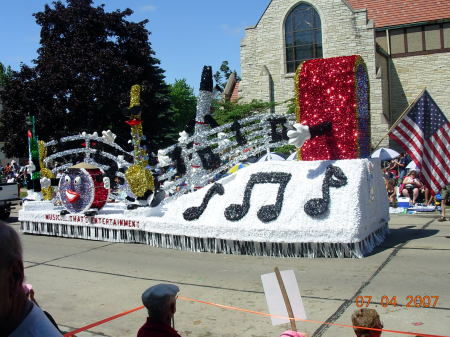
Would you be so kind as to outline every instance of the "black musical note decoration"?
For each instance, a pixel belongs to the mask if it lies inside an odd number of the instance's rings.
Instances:
[[[183,212],[183,216],[185,220],[190,221],[196,220],[197,219],[202,215],[208,204],[211,198],[216,194],[223,195],[224,193],[224,189],[223,185],[219,183],[215,183],[206,193],[200,206],[196,207],[191,207],[187,209]]]
[[[288,140],[289,138],[287,135],[287,127],[285,126],[286,120],[285,116],[280,118],[276,118],[268,119],[269,122],[271,127],[271,143],[278,142],[282,140]],[[281,127],[281,132],[276,129],[279,124]]]
[[[277,194],[275,204],[262,206],[256,214],[261,221],[266,223],[277,219],[281,211],[285,189],[291,178],[291,174],[283,172],[262,172],[260,173],[252,174],[245,188],[243,202],[242,204],[232,204],[226,208],[224,214],[226,219],[232,221],[237,221],[243,218],[247,213],[250,207],[250,199],[253,188],[256,184],[264,184],[268,183],[275,184],[279,184],[279,188]]]
[[[234,121],[230,129],[233,131],[235,131],[235,134],[236,140],[239,145],[243,145],[247,143],[247,141],[246,137],[242,134],[241,127],[242,127],[238,121]]]
[[[221,164],[221,159],[219,155],[219,154],[213,152],[212,148],[209,146],[197,151],[198,156],[199,155],[203,168],[207,170],[210,170],[218,168]]]
[[[325,176],[323,180],[322,187],[322,198],[317,198],[311,199],[307,201],[304,207],[305,213],[313,217],[319,216],[323,214],[328,210],[330,201],[330,187],[338,188],[347,185],[347,178],[343,172],[341,168],[331,165],[326,168]]]
[[[176,146],[169,156],[176,164],[177,175],[181,176],[185,174],[186,172],[186,166],[182,156],[182,148],[178,146]]]

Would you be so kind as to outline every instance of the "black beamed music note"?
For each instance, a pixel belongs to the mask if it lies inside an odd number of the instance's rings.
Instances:
[[[203,168],[207,170],[210,170],[218,168],[221,164],[221,159],[219,155],[219,154],[213,152],[212,148],[208,146],[200,150],[196,151],[200,158]]]
[[[234,121],[231,127],[230,126],[230,130],[235,131],[235,134],[236,140],[239,145],[243,145],[247,143],[247,141],[246,137],[242,134],[241,130],[241,126],[242,127],[238,121]]]
[[[197,219],[202,215],[208,204],[211,198],[216,194],[223,195],[224,193],[224,189],[223,185],[219,183],[215,183],[206,193],[200,206],[196,207],[191,207],[187,209],[183,212],[183,216],[185,220],[190,221],[196,220]]]
[[[253,188],[256,184],[264,184],[268,183],[275,184],[279,184],[279,187],[275,204],[262,206],[257,213],[258,218],[263,222],[269,222],[275,220],[279,216],[282,207],[285,189],[291,178],[291,174],[282,172],[264,172],[260,173],[252,174],[246,186],[244,194],[243,203],[241,204],[232,204],[226,208],[224,214],[227,220],[233,221],[237,221],[243,218],[247,213],[250,207],[250,199]]]
[[[311,199],[307,201],[304,207],[305,213],[311,216],[316,217],[323,214],[328,210],[330,201],[330,187],[338,188],[343,186],[347,184],[347,178],[343,172],[341,168],[331,165],[326,168],[325,175],[322,186],[322,198],[317,198]]]
[[[285,125],[286,121],[287,121],[285,117],[280,117],[282,118],[274,118],[268,119],[269,124],[270,122],[271,130],[271,138],[270,143],[278,142],[282,140],[288,140],[289,138],[287,135],[287,128]],[[281,132],[276,129],[279,124],[281,127]]]

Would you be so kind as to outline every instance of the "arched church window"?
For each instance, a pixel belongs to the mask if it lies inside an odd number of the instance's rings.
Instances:
[[[286,68],[288,73],[294,72],[300,63],[305,60],[316,58],[321,58],[323,55],[322,50],[321,21],[317,12],[311,5],[304,3],[299,3],[288,15],[285,22],[285,37],[286,59]]]

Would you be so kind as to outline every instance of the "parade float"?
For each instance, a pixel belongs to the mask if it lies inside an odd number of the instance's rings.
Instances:
[[[39,144],[33,152],[39,167],[41,188],[35,187],[41,196],[25,202],[19,216],[22,231],[26,233],[118,242],[141,243],[159,247],[206,252],[293,257],[364,257],[383,241],[388,231],[388,202],[378,159],[370,159],[370,119],[368,77],[364,62],[358,55],[305,61],[298,69],[295,80],[297,109],[296,115],[258,114],[218,127],[209,113],[212,99],[212,72],[210,66],[203,69],[193,135],[182,132],[177,143],[165,149],[158,150],[158,164],[165,172],[156,177],[148,165],[148,154],[139,143],[143,136],[139,107],[139,87],[132,88],[129,124],[131,128],[133,151],[127,152],[114,142],[114,133],[106,130],[103,135],[84,133]],[[298,146],[296,161],[264,161],[252,164],[232,174],[224,174],[231,167],[289,142]],[[120,178],[124,181],[117,192],[123,196],[111,202],[111,179]],[[60,180],[55,178],[60,171]]]

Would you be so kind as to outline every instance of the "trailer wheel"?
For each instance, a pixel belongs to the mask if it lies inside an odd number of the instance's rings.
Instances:
[[[1,220],[5,220],[9,219],[10,215],[10,211],[3,209],[1,210],[0,211],[0,218]]]

